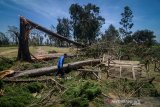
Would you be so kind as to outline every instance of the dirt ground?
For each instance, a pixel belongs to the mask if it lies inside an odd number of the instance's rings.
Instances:
[[[29,48],[31,53],[35,56],[39,57],[43,56],[41,57],[46,56],[59,56],[65,53],[69,54],[72,53],[71,50],[73,51],[72,49],[68,48],[59,48],[52,46],[30,46]],[[0,47],[0,56],[11,58],[12,58],[17,56],[18,48],[19,47]]]

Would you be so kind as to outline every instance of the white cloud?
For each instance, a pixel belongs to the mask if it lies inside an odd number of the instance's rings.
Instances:
[[[45,17],[46,18],[50,19],[54,17],[56,18],[58,17],[62,17],[62,16],[64,17],[68,17],[69,15],[68,13],[63,10],[61,10],[63,9],[55,5],[53,1],[49,0],[42,0],[44,1],[36,0],[11,0],[12,2],[18,5],[27,9],[28,10],[32,11]],[[15,9],[20,9],[16,7],[15,8],[15,4],[14,7],[12,4],[8,4],[7,1],[4,1],[5,5],[7,5]]]

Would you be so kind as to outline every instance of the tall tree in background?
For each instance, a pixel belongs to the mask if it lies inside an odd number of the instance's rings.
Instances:
[[[59,17],[58,20],[57,18],[58,23],[56,27],[57,33],[69,39],[71,38],[71,34],[70,33],[71,29],[71,25],[69,19],[65,18],[60,19]],[[60,46],[64,45],[65,42],[59,40],[59,44]]]
[[[97,38],[99,34],[99,31],[101,27],[104,22],[105,19],[103,18],[99,15],[100,11],[99,7],[96,6],[96,5],[89,3],[89,4],[82,6],[81,6],[77,4],[73,4],[71,5],[69,10],[70,12],[73,28],[73,31],[74,39],[79,42],[82,42],[86,44],[90,44],[96,40],[96,36]]]
[[[29,37],[29,41],[31,45],[43,45],[44,33],[36,29],[34,29],[30,31]]]
[[[119,34],[118,30],[116,30],[114,26],[112,24],[110,25],[109,26],[107,30],[106,30],[104,35],[102,37],[103,40],[106,40],[112,44],[116,42],[119,38]]]
[[[153,31],[147,30],[139,30],[141,31],[136,31],[133,35],[132,37],[134,42],[138,45],[142,45],[148,47],[149,47],[155,44],[157,42],[155,40],[156,36],[155,36]]]
[[[119,30],[121,34],[122,38],[123,39],[128,36],[130,36],[132,32],[131,29],[132,28],[134,24],[132,22],[133,14],[131,9],[129,8],[131,7],[126,6],[124,7],[124,11],[125,12],[121,13],[122,18],[120,22],[121,27],[122,26]]]
[[[15,26],[8,26],[8,31],[12,38],[13,38],[13,42],[17,43],[15,44],[18,45],[19,35],[19,29]]]
[[[7,45],[9,45],[9,39],[4,33],[0,32],[0,46]]]

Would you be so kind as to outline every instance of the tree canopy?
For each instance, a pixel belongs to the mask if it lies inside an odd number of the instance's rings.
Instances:
[[[99,15],[100,11],[100,8],[93,4],[89,3],[89,4],[82,6],[81,6],[78,4],[72,4],[69,9],[73,30],[74,39],[79,42],[84,42],[82,43],[90,44],[96,40],[96,36],[97,38],[101,27],[105,20],[102,16]]]
[[[119,38],[119,33],[117,29],[116,31],[116,28],[111,24],[105,32],[105,33],[102,37],[102,39],[109,41],[112,43],[115,43]]]
[[[146,29],[147,30],[139,30],[134,33],[132,37],[134,42],[139,45],[143,45],[149,47],[155,44],[157,42],[155,41],[156,35],[155,37],[154,32]]]
[[[132,22],[133,15],[132,11],[129,6],[125,6],[124,8],[124,12],[122,13],[121,14],[122,18],[120,22],[121,27],[122,26],[119,30],[122,36],[122,40],[123,39],[128,36],[132,33],[131,28],[132,28],[134,24]]]

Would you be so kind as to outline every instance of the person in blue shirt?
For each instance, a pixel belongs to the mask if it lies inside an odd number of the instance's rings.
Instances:
[[[64,78],[64,73],[65,73],[63,69],[63,65],[64,61],[67,56],[67,54],[64,54],[62,57],[61,55],[58,61],[57,66],[58,70],[55,72],[55,76],[58,76],[56,75],[61,74],[61,78]]]

